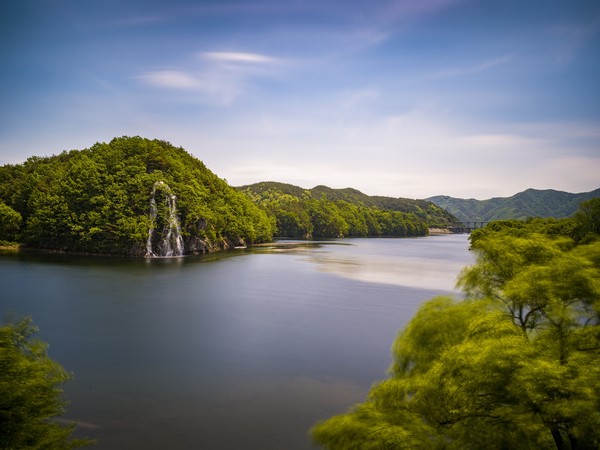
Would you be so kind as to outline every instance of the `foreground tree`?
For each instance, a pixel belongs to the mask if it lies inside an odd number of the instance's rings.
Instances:
[[[311,432],[315,441],[330,449],[395,448],[484,449],[600,449],[600,242],[576,246],[571,239],[501,230],[472,240],[473,247],[478,253],[477,263],[463,272],[459,283],[467,294],[467,300],[459,301],[445,297],[433,299],[423,306],[394,343],[391,377],[372,388],[366,402],[355,407],[347,414],[334,417],[316,426]]]
[[[32,324],[30,318],[0,327],[0,449],[65,449],[81,447],[91,443],[87,440],[69,438],[75,426],[64,426],[50,419],[65,412],[66,403],[61,397],[61,385],[70,379],[70,375],[56,362],[48,357],[46,352],[47,344],[33,337],[37,330]]]

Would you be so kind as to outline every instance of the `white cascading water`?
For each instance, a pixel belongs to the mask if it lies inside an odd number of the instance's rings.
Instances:
[[[150,205],[150,226],[146,246],[146,257],[171,257],[182,256],[184,251],[184,247],[180,224],[176,212],[176,197],[172,192],[168,185],[162,181],[159,181],[154,184],[151,194]],[[166,217],[164,229],[161,234],[162,238],[158,245],[158,253],[154,253],[152,242],[155,231],[155,225],[158,214],[158,210],[156,202],[156,196],[157,186],[163,192],[165,199],[165,204],[168,217]]]

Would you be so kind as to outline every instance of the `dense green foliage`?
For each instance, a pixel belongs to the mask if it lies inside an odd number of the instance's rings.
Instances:
[[[528,189],[513,196],[504,198],[494,198],[486,200],[466,199],[455,198],[446,196],[437,196],[427,199],[445,209],[462,221],[486,221],[512,219],[525,219],[529,217],[556,218],[563,218],[571,216],[577,211],[580,203],[593,198],[600,197],[600,189],[585,193],[574,194],[555,190],[542,190]]]
[[[512,227],[517,221],[500,224],[472,236],[471,243],[477,254],[477,264],[464,270],[458,282],[468,298],[460,301],[449,298],[436,298],[424,304],[393,345],[393,361],[390,378],[373,386],[365,403],[357,405],[349,412],[319,424],[311,431],[315,441],[330,449],[505,449],[600,449],[600,240],[591,238],[589,233],[577,244],[569,235],[586,221],[580,220],[573,228],[571,220],[519,222],[524,226]]]
[[[598,197],[582,202],[579,209],[574,217],[575,222],[577,225],[577,231],[582,239],[592,238],[596,235],[600,235],[600,197]]]
[[[17,235],[21,225],[22,219],[21,215],[16,211],[0,201],[0,242],[11,242],[17,240]]]
[[[28,318],[18,322],[0,326],[0,449],[68,449],[88,445],[90,441],[70,439],[70,436],[74,429],[74,425],[64,426],[50,419],[65,413],[66,402],[61,397],[61,385],[70,379],[70,375],[56,362],[48,357],[46,351],[47,345],[32,336],[37,332]]]
[[[456,219],[432,203],[420,200],[398,199],[383,197],[371,197],[353,189],[332,189],[321,185],[309,190],[287,184],[271,182],[264,182],[240,188],[275,219],[277,226],[276,234],[280,236],[299,238],[315,237],[366,236],[421,236],[427,234],[429,226],[443,227],[453,223]]]
[[[229,185],[206,168],[203,163],[183,150],[163,141],[145,139],[138,137],[121,137],[106,143],[98,143],[88,149],[66,152],[50,157],[33,157],[19,165],[7,165],[0,168],[0,200],[22,216],[22,223],[17,234],[18,240],[32,247],[94,253],[144,255],[149,229],[157,226],[150,217],[151,192],[156,183],[163,182],[162,196],[174,194],[177,198],[177,215],[180,222],[186,253],[201,252],[243,242],[250,244],[271,239],[274,226],[270,219],[244,195]],[[0,231],[4,233],[7,213],[0,208]]]

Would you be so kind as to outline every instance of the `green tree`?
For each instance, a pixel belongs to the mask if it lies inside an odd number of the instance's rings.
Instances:
[[[347,224],[348,226],[348,236],[358,237],[359,236],[368,236],[368,226],[366,220],[365,208],[361,205],[355,205],[343,200],[335,202],[340,215]]]
[[[600,233],[600,198],[595,198],[588,200],[581,203],[579,209],[575,215],[575,220],[577,224],[578,231],[580,238],[593,239],[594,234],[596,239]]]
[[[10,207],[0,200],[0,241],[15,241],[21,225],[22,219],[22,215]]]
[[[29,318],[0,327],[0,449],[66,449],[80,447],[91,444],[88,440],[71,438],[75,425],[64,426],[51,419],[64,413],[67,404],[61,397],[61,385],[70,379],[70,375],[56,362],[47,356],[47,345],[33,336],[37,331]]]
[[[514,228],[500,227],[497,232],[489,231],[471,240],[478,257],[476,264],[462,273],[460,284],[467,295],[467,300],[459,301],[448,298],[436,298],[424,304],[394,343],[391,377],[372,388],[366,402],[356,406],[349,412],[319,424],[311,431],[315,441],[330,449],[360,448],[519,449],[596,449],[600,447],[600,242],[577,246],[570,238],[555,238],[521,229],[515,236]]]
[[[313,227],[313,233],[314,237],[325,238],[334,238],[346,236],[349,230],[349,226],[340,213],[339,209],[334,202],[328,200],[324,194],[320,199],[310,199],[305,202]]]

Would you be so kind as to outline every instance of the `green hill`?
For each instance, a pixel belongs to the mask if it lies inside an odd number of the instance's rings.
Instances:
[[[263,182],[240,187],[241,191],[246,192],[258,205],[267,210],[277,223],[277,235],[289,237],[327,237],[350,236],[419,236],[427,234],[429,227],[446,227],[456,222],[456,218],[441,208],[428,201],[399,198],[369,196],[353,188],[335,189],[324,186],[318,186],[308,189],[288,184],[275,182]]]
[[[274,225],[264,212],[242,193],[231,187],[205,167],[203,163],[181,148],[176,148],[167,142],[136,137],[121,137],[106,143],[98,143],[88,149],[71,151],[48,157],[31,157],[24,164],[0,166],[0,234],[0,240],[15,240],[34,248],[92,253],[140,256],[146,255],[167,256],[211,251],[234,245],[256,243],[272,239]]]
[[[524,219],[529,217],[556,218],[562,218],[571,216],[576,212],[581,202],[593,198],[600,197],[600,188],[590,192],[576,194],[553,190],[541,190],[529,189],[509,197],[499,197],[486,200],[464,199],[445,196],[436,196],[426,199],[445,209],[462,221],[473,220],[489,221],[511,219]]]

